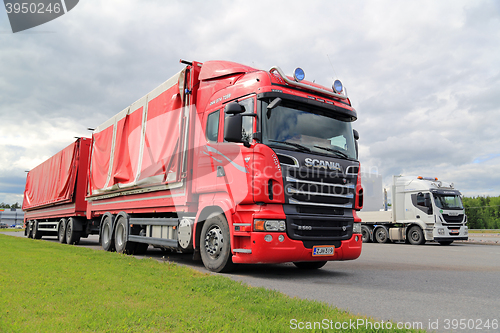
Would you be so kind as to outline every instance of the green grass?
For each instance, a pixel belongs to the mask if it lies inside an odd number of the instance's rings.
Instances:
[[[475,229],[473,230],[469,229],[469,233],[500,233],[500,229]]]
[[[291,332],[291,319],[301,322],[322,322],[324,318],[334,322],[346,322],[367,318],[352,315],[322,303],[292,298],[275,291],[251,287],[222,276],[206,274],[171,263],[161,263],[151,259],[138,260],[131,256],[50,242],[0,235],[0,332]],[[341,332],[415,332],[407,330],[378,330],[354,329]],[[335,332],[339,330],[329,329],[324,331]]]

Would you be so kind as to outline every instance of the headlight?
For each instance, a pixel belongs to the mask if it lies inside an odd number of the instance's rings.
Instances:
[[[284,232],[286,229],[286,222],[283,220],[267,220],[258,219],[254,220],[254,230],[257,231],[273,231]]]
[[[353,233],[361,233],[361,223],[353,223]]]

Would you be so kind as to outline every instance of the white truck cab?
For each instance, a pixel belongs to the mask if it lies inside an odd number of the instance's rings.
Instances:
[[[457,240],[468,240],[467,218],[462,203],[461,194],[452,184],[441,182],[437,178],[393,176],[392,193],[392,211],[369,211],[361,210],[357,215],[361,218],[363,239],[366,242],[374,241],[384,243],[390,240],[395,241],[406,241],[412,244],[423,244],[427,241],[436,241],[443,245],[448,245]]]

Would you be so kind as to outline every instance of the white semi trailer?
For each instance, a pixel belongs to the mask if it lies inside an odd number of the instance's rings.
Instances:
[[[467,220],[461,198],[461,193],[451,184],[444,183],[435,178],[393,176],[393,181],[391,194],[392,202],[392,210],[387,210],[387,203],[380,211],[368,211],[364,209],[356,214],[362,219],[362,232],[363,242],[372,242],[385,243],[389,241],[399,241],[417,245],[423,244],[427,241],[436,241],[443,245],[448,245],[457,240],[468,240],[468,233]],[[382,196],[382,189],[380,188],[380,195],[366,196],[364,207],[377,207],[383,205]],[[371,197],[380,202],[371,205],[366,203]]]

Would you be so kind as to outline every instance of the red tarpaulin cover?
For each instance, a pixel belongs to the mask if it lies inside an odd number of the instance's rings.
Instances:
[[[92,153],[90,169],[90,195],[97,195],[112,191],[139,186],[148,186],[176,182],[180,180],[179,163],[179,142],[181,135],[182,103],[179,91],[179,78],[183,78],[183,72],[180,72],[147,95],[100,126],[94,131]]]
[[[73,196],[75,185],[79,156],[78,141],[70,145],[38,166],[33,169],[28,173],[24,195],[23,206],[24,210],[56,203],[70,202]]]

